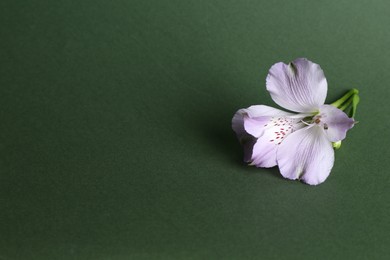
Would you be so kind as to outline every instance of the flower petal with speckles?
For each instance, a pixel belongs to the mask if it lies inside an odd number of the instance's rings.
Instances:
[[[334,151],[331,143],[344,139],[348,130],[353,127],[355,121],[347,116],[343,111],[330,105],[324,105],[327,91],[327,83],[322,69],[316,64],[306,59],[297,59],[289,64],[277,63],[271,67],[266,81],[267,89],[270,93],[273,100],[279,105],[298,114],[291,113],[267,106],[258,105],[238,110],[232,120],[232,127],[244,148],[244,160],[258,167],[271,167],[278,165],[281,173],[286,179],[299,179],[311,185],[321,184],[329,175],[334,163]]]
[[[244,160],[258,167],[272,167],[276,165],[276,156],[277,146],[282,142],[285,137],[294,131],[305,126],[301,121],[302,117],[270,107],[264,106],[253,106],[246,109],[239,110],[233,118],[232,125],[240,141],[244,148]]]

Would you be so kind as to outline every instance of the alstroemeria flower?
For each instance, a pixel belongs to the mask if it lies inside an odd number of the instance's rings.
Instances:
[[[355,120],[350,118],[341,110],[331,105],[324,105],[327,92],[327,81],[320,66],[304,58],[300,58],[288,64],[280,62],[272,66],[267,77],[266,86],[273,100],[280,106],[295,113],[286,112],[278,109],[263,105],[257,105],[238,110],[232,119],[232,126],[244,148],[244,160],[258,167],[272,167],[278,165],[281,174],[287,179],[299,179],[311,185],[321,184],[329,175],[334,163],[334,150],[331,142],[337,142],[344,139],[348,130],[354,126]]]

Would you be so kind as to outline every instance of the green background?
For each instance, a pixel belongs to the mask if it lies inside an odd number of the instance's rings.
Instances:
[[[155,0],[143,1],[121,0],[113,1],[93,0],[25,1],[1,0],[0,9],[0,259],[261,259],[383,259],[390,254],[389,134],[390,6],[388,1],[305,1]],[[315,187],[281,178],[277,168],[262,169],[246,166],[242,161],[242,150],[231,128],[231,118],[237,109],[255,104],[275,106],[265,88],[265,79],[269,68],[278,61],[288,62],[298,57],[306,57],[322,66],[329,84],[327,103],[334,101],[351,88],[359,88],[361,100],[356,119],[361,122],[353,128],[337,154],[334,168],[326,182]]]

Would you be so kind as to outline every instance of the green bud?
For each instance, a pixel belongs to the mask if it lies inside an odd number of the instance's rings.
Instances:
[[[341,143],[343,142],[339,141],[336,141],[338,142],[332,142],[333,148],[337,150],[338,149],[341,147]]]

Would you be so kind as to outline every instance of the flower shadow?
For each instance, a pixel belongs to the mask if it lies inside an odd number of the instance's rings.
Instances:
[[[200,92],[196,92],[192,94],[190,99],[183,99],[183,106],[190,108],[186,113],[189,113],[184,122],[188,131],[194,136],[195,140],[200,140],[203,146],[207,146],[208,154],[212,156],[215,160],[219,160],[221,164],[227,165],[240,171],[245,175],[263,174],[267,173],[278,178],[282,178],[277,167],[269,168],[268,169],[251,166],[244,162],[244,155],[243,148],[240,144],[231,126],[231,121],[234,114],[240,107],[237,106],[241,105],[235,101],[234,93],[229,94],[233,96],[228,96],[230,91],[226,89],[226,80],[214,80],[218,77],[216,75],[208,77],[197,77],[198,80],[188,83],[192,85],[203,86],[204,89],[208,89],[207,95]],[[223,92],[224,98],[218,98]],[[230,84],[234,84],[233,78]]]
[[[280,174],[278,167],[266,168],[258,168],[254,166],[251,166],[244,162],[244,156],[243,147],[239,143],[230,125],[230,120],[233,114],[232,112],[228,120],[219,120],[211,122],[205,119],[203,123],[199,122],[198,129],[201,136],[205,141],[209,148],[218,154],[216,158],[223,161],[223,163],[240,170],[245,175],[249,176],[257,174],[269,174],[278,178],[284,179]]]

